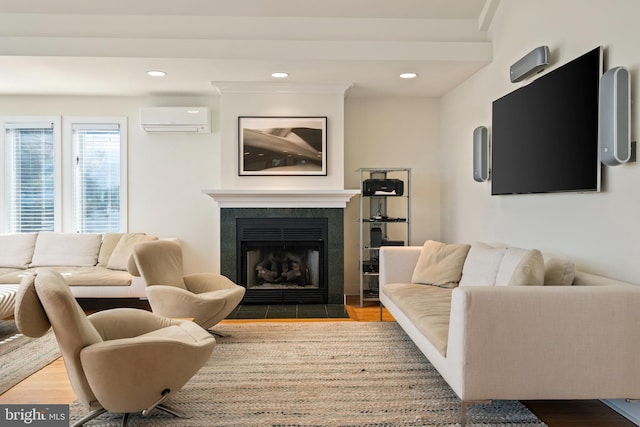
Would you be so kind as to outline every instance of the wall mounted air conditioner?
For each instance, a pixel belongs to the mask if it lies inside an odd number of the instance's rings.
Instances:
[[[140,109],[140,121],[142,129],[149,133],[211,133],[210,114],[208,107],[149,107]]]

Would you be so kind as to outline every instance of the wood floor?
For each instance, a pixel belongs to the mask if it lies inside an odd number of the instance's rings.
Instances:
[[[585,401],[527,401],[523,402],[528,408],[550,427],[634,427],[634,424],[598,400],[587,400]],[[2,395],[0,395],[0,404],[71,404],[76,398],[70,386],[62,360],[58,359],[48,366],[34,374]],[[338,320],[367,322],[372,321],[380,321],[380,310],[378,304],[371,304],[360,309],[358,302],[347,300],[347,309],[351,319],[335,319]],[[393,321],[392,316],[383,308],[382,315],[383,321]],[[286,321],[315,321],[308,319],[289,319]],[[249,322],[245,320],[226,320],[225,322]],[[322,321],[327,319],[318,319]]]

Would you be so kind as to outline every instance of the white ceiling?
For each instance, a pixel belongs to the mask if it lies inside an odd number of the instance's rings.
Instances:
[[[0,0],[0,94],[137,95],[203,95],[216,93],[211,82],[271,82],[274,70],[290,73],[287,83],[353,83],[349,96],[440,96],[492,61],[492,45],[485,31],[500,0],[108,0]],[[162,78],[147,77],[146,70],[161,69],[168,74]],[[401,80],[397,75],[408,71],[419,73],[417,79]]]

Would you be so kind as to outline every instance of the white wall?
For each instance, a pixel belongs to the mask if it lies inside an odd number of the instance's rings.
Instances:
[[[581,270],[605,275],[640,284],[640,238],[636,226],[640,213],[640,163],[635,163],[612,167],[603,167],[602,193],[490,196],[490,183],[475,183],[472,178],[472,131],[478,125],[491,125],[491,102],[527,82],[512,85],[509,81],[509,66],[538,45],[549,45],[553,66],[563,64],[599,45],[605,47],[605,68],[622,65],[628,67],[632,76],[632,100],[637,106],[640,53],[638,17],[640,13],[640,3],[636,0],[603,0],[586,2],[582,0],[511,0],[501,1],[490,30],[494,46],[494,61],[441,99],[440,142],[442,149],[442,224],[443,240],[451,242],[469,242],[479,240],[553,251],[570,256]],[[640,424],[640,402],[613,401],[608,403]],[[638,108],[632,106],[632,139],[638,138]]]
[[[416,97],[412,98],[347,98],[345,104],[345,188],[360,188],[358,169],[372,167],[407,167],[412,169],[411,196],[411,243],[421,245],[428,239],[440,239],[440,207],[438,127],[438,103],[435,99]],[[345,294],[357,295],[359,291],[359,197],[354,197],[345,210]]]
[[[319,93],[222,93],[220,103],[221,151],[219,157],[221,165],[220,172],[221,189],[298,189],[302,188],[343,189],[344,139],[344,91],[325,94]],[[238,176],[238,120],[239,116],[308,116],[327,117],[327,176]]]
[[[214,204],[209,197],[201,193],[202,189],[215,187],[219,168],[217,155],[219,140],[217,119],[218,115],[218,97],[71,97],[49,96],[2,96],[0,100],[0,115],[114,116],[126,116],[128,125],[128,227],[130,232],[142,232],[163,237],[178,237],[183,245],[186,272],[214,271],[214,239],[218,231],[214,223]],[[147,106],[184,106],[209,106],[213,113],[212,133],[199,135],[150,135],[141,130],[139,123],[139,108]]]
[[[440,141],[442,149],[443,238],[448,241],[468,241],[481,240],[550,250],[571,256],[582,270],[604,274],[620,279],[640,283],[640,266],[634,261],[640,254],[640,243],[634,225],[640,213],[640,192],[636,190],[640,180],[640,167],[637,163],[603,168],[603,191],[599,193],[490,196],[490,183],[476,183],[472,178],[472,131],[478,125],[491,125],[491,101],[527,83],[513,84],[509,82],[509,66],[536,46],[549,45],[553,67],[563,64],[599,45],[605,46],[605,62],[608,66],[625,65],[631,70],[633,87],[638,76],[640,49],[636,41],[640,35],[636,20],[640,13],[640,3],[635,0],[598,1],[566,0],[542,0],[538,1],[512,0],[500,3],[490,31],[494,44],[494,61],[442,99]],[[637,134],[638,112],[634,110],[632,132],[634,139]],[[633,98],[637,100],[637,89],[632,87]]]

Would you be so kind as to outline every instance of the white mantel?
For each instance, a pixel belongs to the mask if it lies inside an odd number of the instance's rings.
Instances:
[[[256,190],[236,189],[231,190],[214,189],[201,191],[214,199],[220,208],[345,208],[348,201],[354,196],[360,193],[359,189],[316,189],[276,190],[260,189]]]

